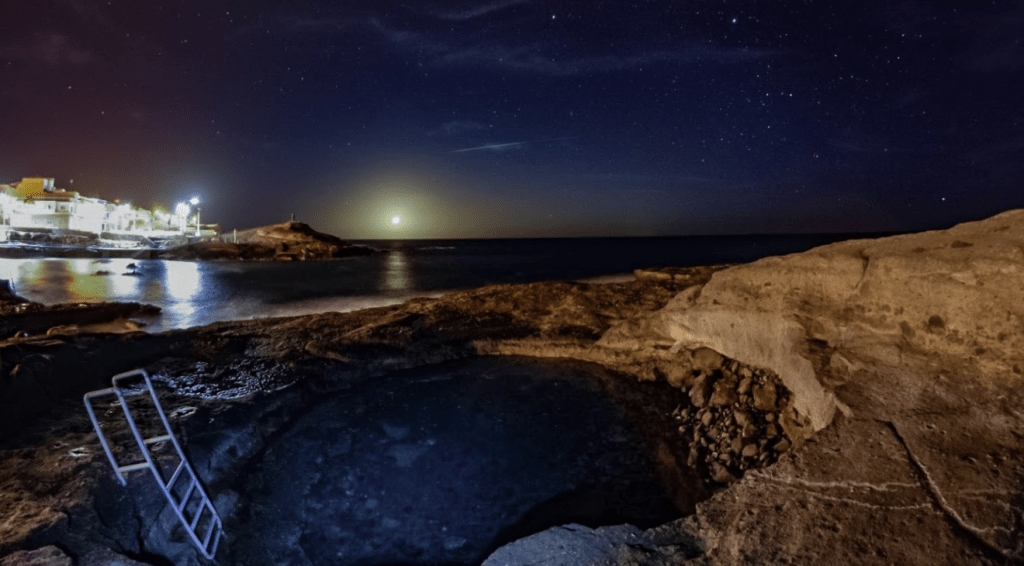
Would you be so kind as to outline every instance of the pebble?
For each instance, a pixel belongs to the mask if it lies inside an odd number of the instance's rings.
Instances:
[[[752,418],[748,412],[742,411],[736,411],[733,415],[734,420],[736,424],[740,427],[745,427],[752,423]]]

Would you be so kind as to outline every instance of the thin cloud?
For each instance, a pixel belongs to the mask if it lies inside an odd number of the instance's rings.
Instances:
[[[454,150],[450,153],[462,153],[476,151],[503,151],[511,149],[520,148],[532,143],[537,143],[575,139],[575,136],[568,136],[570,137],[549,138],[534,140],[493,144],[489,144],[481,146]]]
[[[636,54],[590,55],[560,56],[554,55],[555,45],[545,42],[538,42],[514,47],[500,43],[453,44],[447,40],[435,39],[428,34],[390,29],[375,19],[370,21],[371,25],[397,48],[431,56],[433,64],[447,66],[484,66],[494,68],[505,68],[518,73],[561,77],[638,69],[645,65],[668,63],[692,63],[709,61],[726,64],[739,63],[757,60],[774,55],[774,51],[739,48],[717,48],[709,46],[695,46],[673,51],[656,51]]]
[[[517,5],[528,3],[530,0],[499,0],[480,5],[470,9],[457,12],[451,12],[440,14],[434,14],[440,19],[456,21],[463,21],[477,18]]]

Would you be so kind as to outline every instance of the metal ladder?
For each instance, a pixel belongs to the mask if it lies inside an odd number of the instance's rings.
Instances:
[[[141,368],[116,375],[112,379],[112,387],[84,394],[84,402],[99,439],[120,483],[126,485],[127,473],[149,468],[181,523],[205,558],[213,560],[223,531],[221,520],[175,437],[154,389],[148,373]],[[117,397],[132,434],[144,460],[122,465],[118,463],[111,448],[111,444],[101,428],[92,404],[92,400],[112,395]],[[148,392],[162,425],[164,433],[148,438],[143,438],[126,398],[144,394]],[[151,447],[169,441],[176,453],[178,464],[166,481],[159,462],[152,454]],[[131,388],[124,385],[129,380],[140,376],[144,379],[145,388]],[[203,536],[198,534],[203,529]]]

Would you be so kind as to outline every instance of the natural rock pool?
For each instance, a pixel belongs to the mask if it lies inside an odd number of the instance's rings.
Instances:
[[[237,485],[240,503],[227,523],[228,537],[219,557],[222,562],[240,564],[478,564],[501,545],[559,524],[578,523],[592,527],[628,523],[647,528],[681,516],[659,481],[650,438],[639,431],[636,416],[620,408],[593,374],[598,365],[516,358],[480,358],[405,371],[326,398],[304,409],[264,450]]]

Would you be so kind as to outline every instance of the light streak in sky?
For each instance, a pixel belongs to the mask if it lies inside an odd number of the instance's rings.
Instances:
[[[500,150],[525,145],[531,143],[537,143],[573,139],[577,136],[569,136],[571,137],[548,138],[544,139],[513,142],[497,144],[490,144],[482,146],[455,150],[451,151],[451,153],[459,153],[482,150]]]

